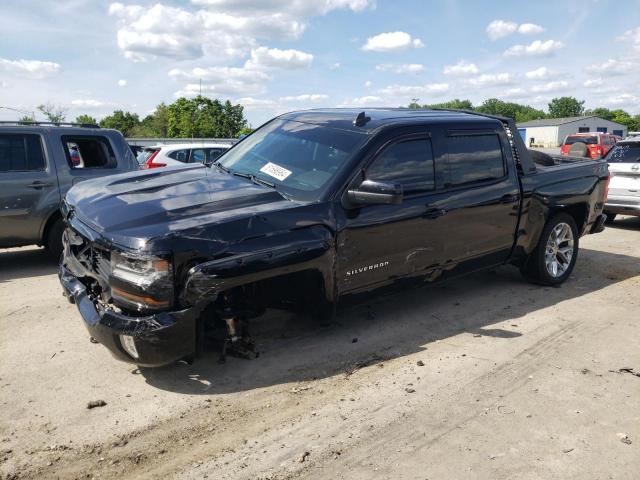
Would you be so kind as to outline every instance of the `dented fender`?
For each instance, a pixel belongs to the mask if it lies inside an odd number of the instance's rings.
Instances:
[[[323,279],[325,301],[335,302],[337,293],[335,287],[334,268],[336,256],[335,241],[330,231],[322,227],[317,227],[290,231],[286,235],[278,235],[260,239],[261,248],[256,250],[247,245],[247,251],[238,251],[228,256],[204,262],[190,268],[186,275],[180,294],[180,302],[184,305],[194,305],[201,302],[209,302],[214,300],[220,292],[255,282],[288,274],[311,270],[319,272]]]

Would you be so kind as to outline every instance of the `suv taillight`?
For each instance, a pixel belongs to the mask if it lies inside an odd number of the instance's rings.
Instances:
[[[160,151],[161,150],[156,150],[147,160],[145,163],[145,169],[156,168],[160,167],[164,167],[167,165],[164,163],[154,163],[154,160]]]

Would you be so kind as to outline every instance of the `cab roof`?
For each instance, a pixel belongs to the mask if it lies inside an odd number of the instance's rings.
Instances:
[[[290,112],[282,115],[278,118],[348,130],[369,133],[382,127],[393,125],[428,122],[433,124],[440,123],[463,122],[476,124],[480,122],[487,124],[500,124],[499,120],[490,118],[470,112],[460,111],[399,108],[369,108],[365,109],[345,108],[337,108],[335,109],[316,109]]]

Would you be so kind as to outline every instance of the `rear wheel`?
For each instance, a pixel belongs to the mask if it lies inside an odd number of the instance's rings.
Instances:
[[[578,233],[575,221],[569,214],[559,213],[548,221],[544,228],[536,248],[530,255],[522,269],[522,274],[529,280],[544,285],[558,285],[564,282],[571,274],[577,258],[579,243]]]
[[[47,235],[45,247],[53,260],[59,261],[63,250],[62,237],[64,230],[64,224],[62,219],[56,219],[49,229]]]
[[[610,224],[612,224],[613,223],[615,219],[617,214],[613,213],[606,213],[606,218],[605,223]]]

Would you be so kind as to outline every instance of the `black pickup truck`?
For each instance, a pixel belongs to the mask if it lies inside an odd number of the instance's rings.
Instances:
[[[59,276],[67,297],[75,302],[92,337],[109,349],[117,358],[144,366],[159,366],[195,354],[209,331],[222,327],[227,336],[224,345],[246,355],[252,345],[245,330],[247,320],[269,308],[298,308],[320,318],[331,319],[341,296],[368,291],[401,280],[435,281],[507,263],[517,266],[530,281],[553,286],[567,280],[576,261],[580,235],[602,231],[609,173],[605,162],[556,157],[537,162],[539,155],[527,150],[510,119],[457,111],[388,109],[362,111],[337,109],[296,112],[276,117],[234,146],[213,164],[140,171],[83,182],[70,190],[62,207],[67,227]]]

